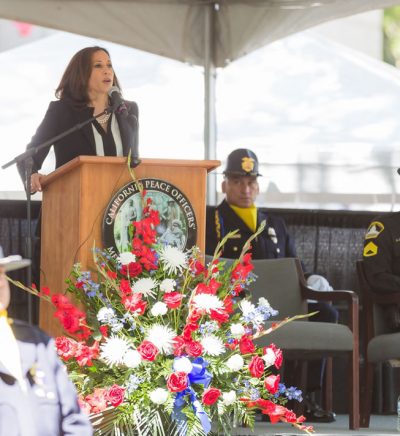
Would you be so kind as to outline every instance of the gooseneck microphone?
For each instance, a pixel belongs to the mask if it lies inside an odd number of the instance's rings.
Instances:
[[[110,110],[117,113],[134,120],[136,128],[136,136],[133,140],[131,147],[131,157],[130,165],[133,169],[140,164],[141,160],[139,159],[138,142],[138,121],[137,117],[133,114],[129,114],[128,110],[122,97],[120,89],[116,86],[112,86],[108,93],[111,103]]]
[[[120,89],[116,86],[112,86],[109,91],[108,94],[110,98],[111,104],[111,111],[116,112],[126,116],[128,115],[128,111],[123,99],[122,96]]]

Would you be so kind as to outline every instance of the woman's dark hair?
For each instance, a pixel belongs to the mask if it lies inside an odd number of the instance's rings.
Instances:
[[[89,103],[88,86],[89,79],[92,71],[92,57],[95,52],[100,51],[104,51],[109,56],[109,52],[104,48],[97,46],[83,48],[75,54],[70,61],[63,75],[55,93],[56,98],[70,101],[74,106],[81,107],[85,106]],[[114,76],[113,85],[120,87],[115,71]]]

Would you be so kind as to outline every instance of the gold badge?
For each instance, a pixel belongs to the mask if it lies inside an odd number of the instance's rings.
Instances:
[[[368,228],[365,237],[366,240],[371,239],[377,238],[382,231],[384,230],[384,226],[381,222],[377,221],[373,221]]]
[[[370,242],[366,244],[363,251],[363,255],[364,257],[368,257],[375,256],[378,252],[378,247],[375,243],[371,242]]]
[[[254,167],[254,159],[250,157],[243,157],[241,166],[242,168],[245,172],[249,172],[253,171]]]

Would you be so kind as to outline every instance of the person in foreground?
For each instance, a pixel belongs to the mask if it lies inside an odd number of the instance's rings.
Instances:
[[[45,115],[27,149],[37,148],[41,144],[92,117],[102,113],[111,103],[109,92],[120,86],[118,79],[114,71],[108,50],[97,46],[80,49],[71,59],[54,94],[58,100],[51,102]],[[80,155],[103,156],[128,156],[130,150],[137,150],[138,138],[138,105],[134,102],[124,100],[115,113],[103,115],[80,129],[57,141],[54,145],[56,164],[57,168]],[[33,164],[31,182],[31,192],[41,191],[43,176],[39,171],[49,151],[50,146],[39,151],[33,155]],[[25,164],[19,164],[19,172],[25,181]]]
[[[400,292],[400,212],[396,212],[376,217],[370,224],[366,232],[363,253],[364,269],[367,280],[373,291],[379,293],[393,293]],[[387,305],[383,307],[386,323],[390,330],[394,332],[400,331],[400,309],[398,305],[394,304],[392,305]]]
[[[8,319],[6,310],[10,301],[10,290],[8,282],[5,276],[6,271],[25,266],[20,260],[14,260],[15,256],[4,258],[0,246],[0,436],[89,436],[93,434],[92,428],[86,415],[82,412],[78,403],[75,389],[67,374],[64,366],[58,358],[53,340],[38,328],[21,321]]]
[[[222,257],[229,258],[236,258],[240,255],[243,245],[256,230],[263,220],[267,220],[265,229],[251,244],[252,259],[269,259],[289,257],[297,257],[294,241],[289,234],[284,220],[280,217],[265,213],[254,205],[259,191],[258,177],[259,177],[257,156],[250,149],[236,149],[229,154],[224,172],[224,179],[222,183],[222,191],[225,195],[225,199],[216,207],[207,206],[206,227],[206,254],[213,255],[217,245],[230,231],[239,230],[235,237],[227,241],[223,248]],[[314,393],[321,390],[325,364],[325,360],[309,362],[308,391],[305,399],[306,409],[305,416],[309,422],[333,422],[335,418],[335,413],[323,410],[314,400]],[[332,305],[321,302],[309,302],[309,312],[320,312],[309,320],[318,322],[338,322],[338,312]],[[327,280],[319,275],[313,274],[307,276],[307,283],[311,288],[321,291],[332,290]]]

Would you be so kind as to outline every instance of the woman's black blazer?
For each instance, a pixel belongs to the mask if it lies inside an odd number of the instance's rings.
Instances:
[[[77,109],[69,102],[65,100],[51,101],[43,120],[39,126],[27,149],[38,147],[41,144],[78,124],[83,122],[93,116],[93,108],[86,107],[82,109]],[[80,129],[57,141],[54,145],[56,164],[57,168],[80,155],[96,155],[95,141],[91,122]],[[132,149],[138,145],[138,105],[134,102],[124,101],[127,109],[128,115],[116,113],[117,120],[119,126],[124,156],[127,156]],[[39,151],[33,155],[33,173],[38,172],[51,147],[51,145]]]

